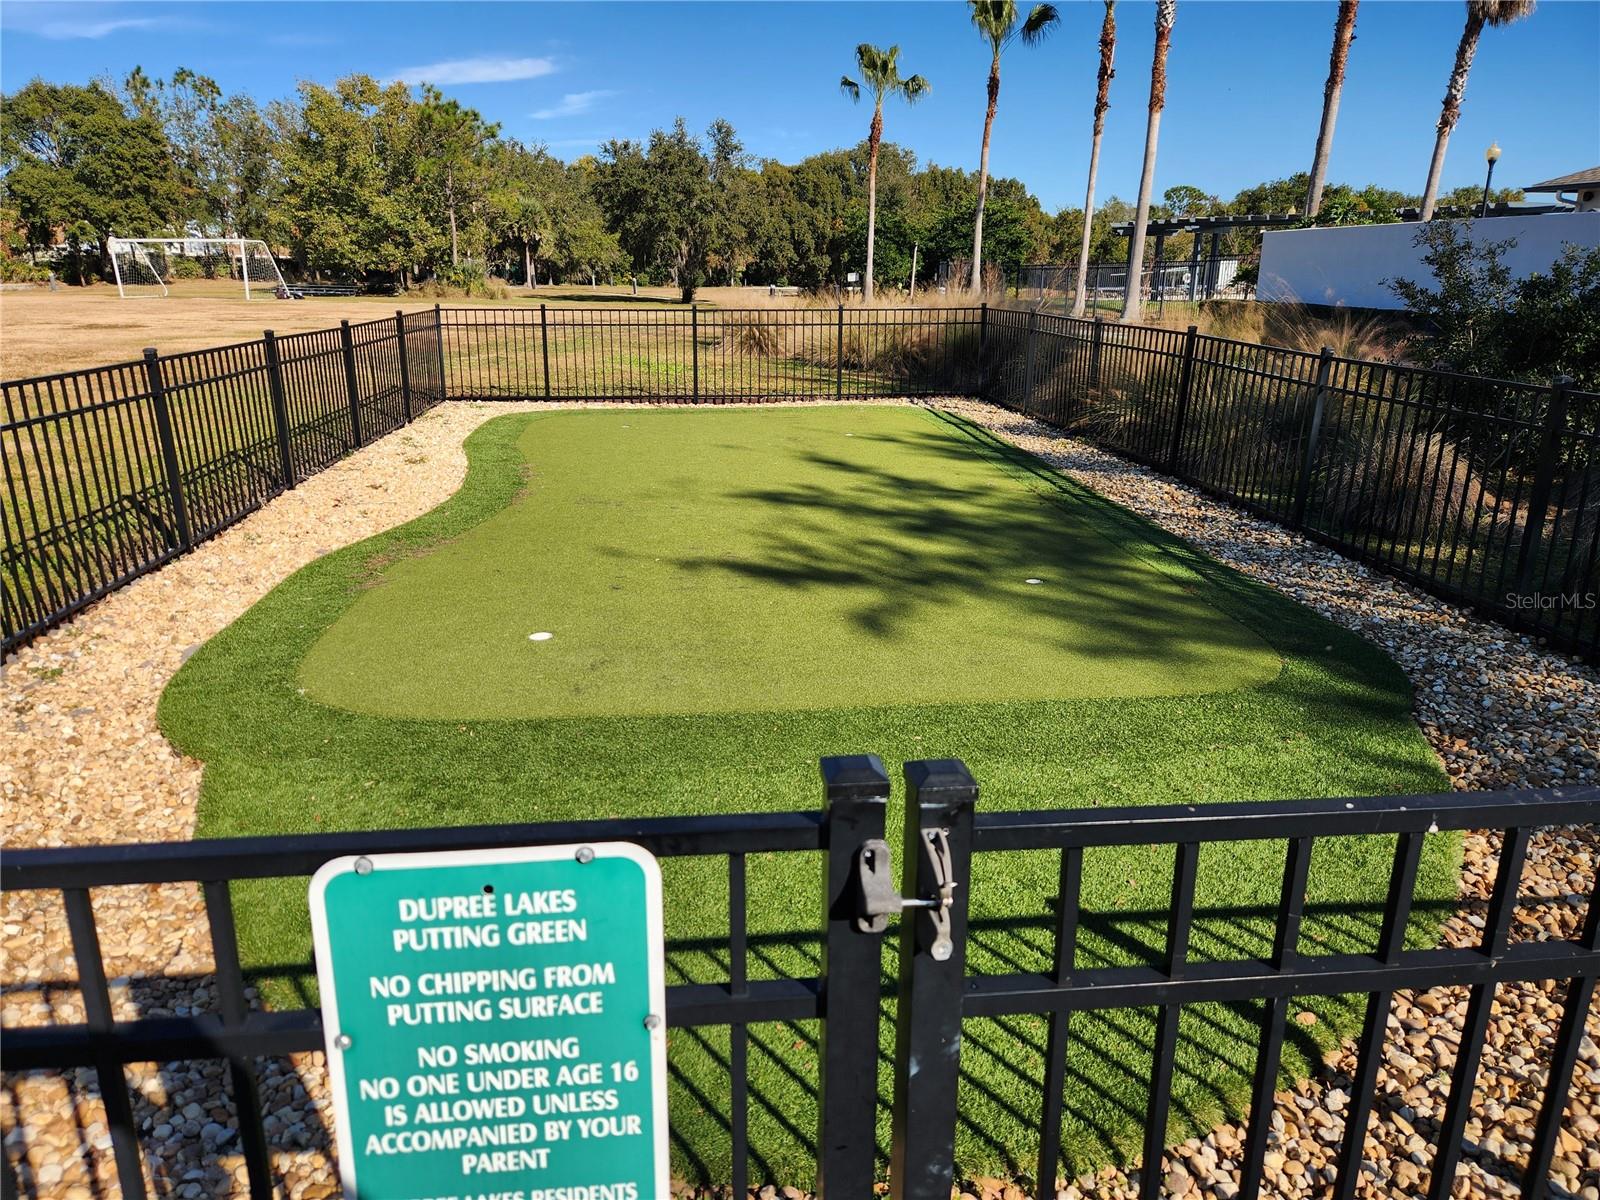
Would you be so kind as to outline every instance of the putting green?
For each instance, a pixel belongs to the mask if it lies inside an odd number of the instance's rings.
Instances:
[[[423,557],[396,562],[317,642],[300,672],[309,696],[322,703],[378,716],[472,719],[826,709],[846,706],[1172,695],[1233,690],[1271,680],[1282,662],[1259,638],[1176,578],[1107,537],[1080,502],[1006,457],[976,452],[972,437],[928,410],[908,406],[777,410],[556,412],[526,421],[515,444],[529,478],[520,498],[461,537]]]
[[[549,412],[492,419],[468,438],[469,473],[454,498],[413,522],[324,557],[292,575],[188,660],[161,698],[161,728],[180,750],[205,761],[196,833],[213,836],[816,808],[818,756],[876,751],[897,778],[904,760],[951,756],[968,762],[987,811],[1439,791],[1449,785],[1412,720],[1408,680],[1379,650],[951,415],[905,408]],[[1069,1048],[1062,1170],[1068,1177],[1138,1152],[1150,1067],[1153,1013],[1134,1010],[1076,1016]],[[1032,1170],[1046,1042],[1040,1017],[967,1021],[957,1162],[971,1175]],[[805,1187],[813,1174],[818,1032],[813,1022],[750,1027],[750,1140],[757,1179]],[[1078,966],[1159,961],[1170,894],[1172,847],[1098,848],[1085,855]],[[979,855],[970,882],[970,970],[1050,970],[1058,855]],[[1253,1071],[1259,1005],[1199,1005],[1185,1011],[1177,1051],[1170,1138],[1177,1141],[1240,1109]],[[1209,845],[1199,859],[1192,958],[1270,954],[1284,846]],[[670,1029],[670,1107],[676,1170],[693,1179],[726,1183],[730,1155],[727,1029]],[[751,855],[748,909],[751,978],[814,975],[819,966],[818,855]],[[1302,953],[1354,950],[1374,945],[1393,838],[1319,840],[1310,871]],[[305,879],[268,879],[234,885],[240,944],[252,978],[275,1007],[314,1002]],[[727,862],[675,858],[664,863],[669,983],[727,980]],[[1304,999],[1319,1022],[1290,1025],[1283,1070],[1302,1074],[1360,1018],[1348,999]],[[1458,841],[1428,838],[1418,878],[1416,941],[1453,902]],[[884,1021],[878,1087],[887,1103],[892,1019]],[[888,1103],[875,1134],[886,1159]]]

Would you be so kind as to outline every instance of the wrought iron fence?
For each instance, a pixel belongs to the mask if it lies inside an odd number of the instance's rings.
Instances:
[[[1052,1194],[1059,1176],[1064,1092],[1072,1020],[1110,1010],[1155,1009],[1139,1186],[1144,1200],[1162,1196],[1180,1021],[1186,1005],[1260,1003],[1259,1028],[1238,1197],[1255,1200],[1261,1184],[1291,998],[1358,994],[1365,1000],[1356,1071],[1338,1155],[1333,1200],[1351,1200],[1357,1191],[1394,991],[1466,986],[1469,998],[1431,1168],[1429,1197],[1442,1200],[1456,1194],[1456,1170],[1496,988],[1511,981],[1565,980],[1563,1010],[1521,1189],[1526,1200],[1542,1197],[1600,967],[1600,887],[1592,891],[1577,940],[1530,940],[1511,936],[1529,838],[1539,826],[1593,825],[1600,817],[1600,788],[1311,801],[977,813],[977,784],[958,759],[906,765],[904,895],[928,907],[900,925],[893,1154],[890,1170],[896,1200],[946,1200],[952,1191],[964,1021],[1034,1013],[1048,1018],[1035,1194]],[[1171,849],[1171,901],[1153,962],[1089,967],[1080,963],[1081,892],[1086,854],[1121,846]],[[1047,969],[982,974],[968,970],[967,906],[988,862],[1025,852],[1055,853],[1060,864]],[[1497,872],[1476,948],[1405,948],[1425,836],[1468,829],[1502,830]],[[1369,948],[1334,954],[1302,937],[1313,849],[1326,838],[1387,838],[1393,843],[1388,886]],[[1221,942],[1232,954],[1192,952],[1200,852],[1246,841],[1284,844],[1280,898],[1265,947],[1243,937]]]
[[[273,1176],[253,1060],[323,1047],[321,1015],[315,1007],[266,1012],[247,1003],[230,887],[235,881],[312,874],[323,862],[346,855],[613,841],[633,842],[659,856],[726,858],[729,904],[725,979],[668,988],[668,1027],[730,1026],[727,1125],[732,1147],[731,1194],[745,1196],[750,1180],[748,1026],[772,1022],[820,1020],[817,1153],[819,1189],[826,1197],[868,1197],[883,1170],[877,1139],[881,1000],[890,995],[895,1009],[888,1178],[896,1200],[948,1200],[957,1171],[956,1132],[962,1109],[964,1031],[969,1022],[1015,1013],[1047,1016],[1046,1057],[1034,1085],[1042,1096],[1036,1193],[1051,1194],[1058,1175],[1071,1024],[1086,1014],[1154,1008],[1140,1187],[1149,1199],[1161,1194],[1182,1012],[1210,1004],[1248,1005],[1258,1027],[1239,1197],[1258,1195],[1291,998],[1359,994],[1365,1007],[1334,1195],[1347,1200],[1356,1187],[1394,991],[1465,986],[1470,995],[1432,1163],[1431,1196],[1451,1196],[1495,988],[1510,981],[1562,981],[1566,986],[1521,1194],[1542,1197],[1600,968],[1600,901],[1592,892],[1576,939],[1514,937],[1520,876],[1534,829],[1600,823],[1600,788],[1138,808],[977,812],[977,784],[959,759],[906,763],[900,887],[893,886],[884,821],[891,785],[880,761],[872,755],[824,759],[821,811],[352,833],[10,851],[0,865],[0,890],[61,897],[78,979],[40,982],[81,990],[83,1022],[5,1028],[8,1071],[94,1070],[124,1197],[145,1196],[142,1142],[123,1067],[136,1062],[226,1061],[250,1195],[271,1196]],[[93,889],[176,882],[201,884],[217,982],[211,1011],[116,1017],[93,906]],[[1424,838],[1465,829],[1501,830],[1498,871],[1475,948],[1406,944]],[[1086,856],[1129,845],[1171,855],[1172,901],[1157,939],[1141,939],[1139,961],[1105,966],[1083,950],[1094,921],[1081,902]],[[972,969],[968,898],[991,878],[1009,877],[1007,854],[1057,855],[1059,886],[1050,912],[1029,924],[1044,936],[1043,969],[1012,961],[1001,974]],[[815,976],[750,978],[746,924],[747,871],[807,852],[819,855],[819,904],[796,921],[794,937],[822,939]],[[1302,927],[1319,912],[1307,883],[1315,847],[1332,838],[1382,839],[1393,863],[1369,944],[1333,953]],[[1255,841],[1282,843],[1284,865],[1278,902],[1262,937],[1200,937],[1214,916],[1195,900],[1203,855]],[[897,975],[891,983],[882,971],[885,928],[899,919]]]
[[[984,307],[880,310],[845,306],[747,309],[657,308],[550,308],[447,309],[442,322],[453,399],[649,400],[667,403],[731,403],[776,400],[848,400],[970,393],[975,390],[985,313]]]
[[[1181,331],[997,309],[989,314],[985,398],[1062,427],[1296,530],[1363,562],[1593,661],[1600,657],[1600,394],[1575,389],[1562,379],[1543,386],[1289,350]]]
[[[1,384],[0,458],[4,487],[0,495],[0,630],[7,650],[229,526],[289,487],[444,400],[439,313],[425,311],[305,333],[171,355],[148,350],[140,361]]]
[[[253,1059],[323,1049],[323,1024],[317,1007],[266,1013],[247,1001],[230,885],[237,881],[311,875],[325,862],[345,855],[481,849],[611,841],[631,842],[662,858],[710,857],[727,859],[728,901],[727,980],[667,987],[668,1027],[730,1026],[727,1108],[733,1194],[744,1196],[750,1173],[747,1027],[755,1023],[819,1021],[817,1172],[833,1196],[870,1197],[878,1170],[875,1136],[883,933],[862,931],[858,924],[858,847],[883,840],[889,786],[880,761],[869,755],[822,759],[823,801],[820,811],[575,822],[208,840],[174,843],[8,851],[0,867],[0,891],[59,893],[69,930],[86,1020],[80,1024],[5,1027],[6,1071],[93,1068],[105,1111],[118,1180],[124,1200],[143,1200],[148,1193],[139,1131],[124,1070],[129,1063],[225,1059],[250,1196],[272,1197],[274,1178]],[[115,1015],[93,905],[93,888],[193,882],[201,885],[215,966],[215,1011],[120,1020]],[[822,866],[808,938],[820,938],[820,971],[812,977],[751,978],[747,930],[747,862],[819,852]]]
[[[1462,602],[1592,661],[1600,656],[1600,395],[1294,351],[1165,329],[982,306],[926,309],[800,308],[549,308],[441,309],[206,350],[4,384],[0,444],[5,490],[0,495],[0,629],[7,650],[255,510],[262,502],[446,398],[720,403],[976,394],[1036,416],[1187,481],[1453,601]]]

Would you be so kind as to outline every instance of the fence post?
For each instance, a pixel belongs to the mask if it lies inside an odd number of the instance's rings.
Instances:
[[[843,394],[844,336],[844,307],[841,302],[837,308],[836,355],[836,399],[842,400]]]
[[[692,399],[697,403],[700,395],[699,370],[698,304],[691,301],[691,335],[692,357]]]
[[[444,328],[441,305],[435,304],[436,343],[438,359],[439,381],[439,395],[441,401],[449,398],[449,390],[445,371]]]
[[[263,335],[264,339],[273,422],[277,441],[283,485],[286,490],[294,488],[298,481],[294,470],[280,353],[274,331],[266,330]]]
[[[1310,487],[1315,465],[1321,426],[1323,422],[1332,360],[1335,353],[1331,347],[1324,346],[1320,352],[1314,386],[1314,400],[1307,433],[1305,452],[1300,467],[1291,519],[1292,528],[1303,528],[1308,504]]]
[[[964,763],[954,758],[905,763],[905,818],[902,854],[903,895],[908,899],[934,902],[901,914],[894,1067],[890,1193],[893,1200],[947,1200],[951,1196],[965,973],[965,950],[973,826],[978,787]]]
[[[1571,377],[1559,376],[1550,385],[1550,402],[1540,444],[1518,555],[1515,588],[1517,596],[1526,595],[1531,585],[1535,551],[1542,538],[1560,455],[1561,441],[1566,425]]]
[[[147,378],[157,429],[158,440],[174,516],[176,543],[172,548],[186,550],[192,547],[191,532],[180,472],[172,421],[165,392],[160,360],[155,348],[146,348],[143,353]]]
[[[1091,397],[1099,391],[1101,356],[1103,341],[1103,320],[1097,313],[1093,319],[1088,377],[1088,389]]]
[[[883,839],[890,780],[876,754],[821,758],[827,852],[823,883],[823,944],[820,977],[822,1019],[819,1050],[818,1144],[818,1194],[845,1199],[872,1195],[876,1174],[877,1054],[882,970],[883,933],[862,931],[856,920],[862,913],[859,866],[864,842]]]
[[[551,399],[551,385],[549,355],[547,305],[541,301],[540,309],[541,350],[542,354],[543,376],[543,394],[545,399]]]
[[[397,310],[396,316],[398,339],[398,359],[402,400],[406,422],[410,423],[414,418],[408,359],[406,334],[403,311]]]
[[[977,372],[978,382],[977,395],[978,399],[987,399],[987,372],[988,308],[987,301],[980,304],[979,337]]]
[[[1198,332],[1196,324],[1187,326],[1182,356],[1172,435],[1166,466],[1167,473],[1177,476],[1180,462],[1181,444],[1191,397],[1193,371],[1196,354]]]
[[[348,320],[341,320],[340,327],[352,440],[352,449],[358,448],[364,444],[361,421],[359,388],[355,362],[353,337]]]
[[[1037,320],[1038,314],[1036,309],[1030,309],[1029,315],[1025,356],[1025,369],[1021,411],[1030,416],[1034,377]]]

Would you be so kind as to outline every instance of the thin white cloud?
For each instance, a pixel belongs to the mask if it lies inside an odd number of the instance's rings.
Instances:
[[[559,103],[553,106],[535,111],[529,114],[532,119],[539,120],[559,119],[584,114],[592,110],[597,102],[616,94],[614,90],[600,89],[564,94]]]
[[[471,58],[448,60],[430,64],[403,68],[392,75],[391,80],[409,84],[430,83],[442,86],[466,84],[507,82],[531,79],[550,74],[556,70],[555,62],[545,57],[508,58],[480,56]]]
[[[32,33],[51,40],[100,39],[121,31],[156,28],[167,23],[155,18],[116,18],[93,21],[51,20],[36,24],[20,24],[11,27],[22,31]]]

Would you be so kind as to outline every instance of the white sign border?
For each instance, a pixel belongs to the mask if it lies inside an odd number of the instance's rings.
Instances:
[[[356,863],[365,859],[373,873],[385,870],[574,861],[580,848],[592,851],[595,859],[620,858],[636,863],[645,874],[645,893],[649,1011],[661,1019],[650,1031],[655,1197],[670,1195],[669,1135],[667,1106],[666,1017],[664,966],[664,933],[661,872],[657,858],[634,842],[597,842],[515,848],[342,856],[324,863],[311,877],[308,900],[312,925],[314,954],[324,1032],[324,1049],[335,1117],[337,1154],[342,1192],[348,1200],[359,1200],[342,1052],[334,1043],[340,1031],[325,902],[326,885],[335,877],[356,872]]]

